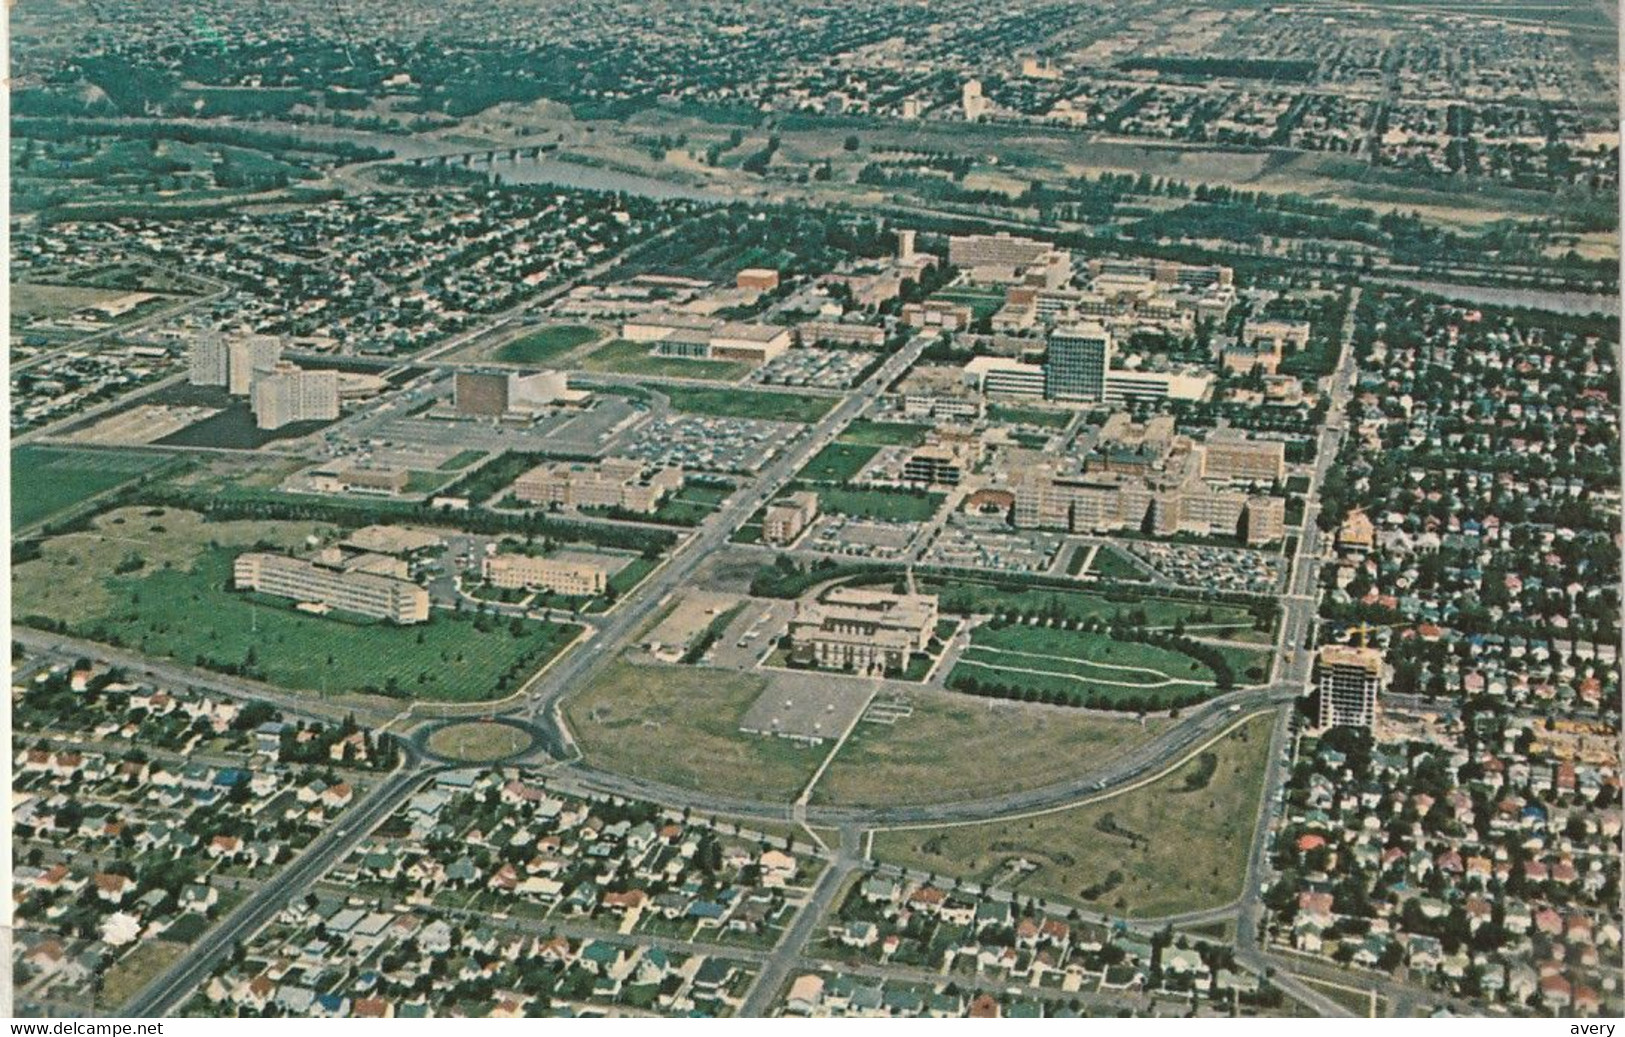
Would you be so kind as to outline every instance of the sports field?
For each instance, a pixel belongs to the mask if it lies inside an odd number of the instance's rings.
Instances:
[[[927,522],[934,516],[945,499],[944,494],[888,489],[830,488],[820,487],[818,491],[820,508],[824,512],[852,517],[902,522]]]
[[[11,450],[12,526],[14,530],[29,527],[170,462],[170,456],[153,452],[95,450],[24,445]]]
[[[823,448],[798,474],[798,478],[812,482],[841,484],[853,479],[878,452],[879,447],[846,443],[837,441]]]

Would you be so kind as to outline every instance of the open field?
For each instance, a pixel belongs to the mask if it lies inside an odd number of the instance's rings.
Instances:
[[[11,313],[14,320],[56,319],[67,316],[82,309],[115,300],[130,294],[127,290],[64,285],[29,283],[15,283],[10,286]]]
[[[1020,819],[953,827],[876,832],[873,844],[877,860],[986,883],[1006,875],[1012,862],[1024,859],[1037,867],[1008,885],[1019,896],[1040,896],[1085,903],[1119,916],[1147,918],[1226,905],[1240,894],[1258,808],[1273,716],[1260,714],[1174,771],[1148,784],[1090,804]]]
[[[262,544],[271,548],[303,546],[306,536],[330,537],[331,530],[305,523],[247,521],[204,524],[194,513],[161,509],[124,509],[99,517],[91,531],[55,537],[42,545],[40,557],[14,567],[15,614],[61,624],[76,634],[190,664],[249,676],[292,689],[331,694],[366,692],[445,701],[477,701],[501,697],[571,641],[573,627],[533,622],[508,623],[435,613],[429,623],[405,627],[330,614],[317,616],[295,610],[291,601],[230,591],[232,560],[241,550]]]
[[[1114,718],[1050,707],[979,700],[923,688],[907,697],[913,713],[890,724],[861,722],[814,789],[813,802],[844,805],[927,804],[987,796],[1048,785],[1098,767],[1156,735],[1169,722],[1163,718],[1148,719],[1144,726],[1127,717]]]
[[[879,447],[839,442],[833,442],[819,451],[798,474],[798,478],[806,481],[828,483],[844,483],[855,477],[878,452]]]
[[[526,748],[532,740],[525,732],[506,724],[476,721],[451,725],[440,729],[431,734],[426,743],[429,750],[442,756],[475,763],[486,762],[505,758]]]
[[[673,409],[679,412],[757,420],[810,423],[820,420],[838,401],[831,397],[717,388],[663,385],[655,388],[669,398]]]
[[[25,445],[11,450],[12,529],[26,528],[170,462],[173,458],[160,454],[144,452],[88,450]]]
[[[985,625],[973,631],[971,647],[964,652],[949,679],[952,687],[967,679],[1041,692],[1049,691],[1064,701],[1101,708],[1120,708],[1127,703],[1136,708],[1162,708],[1202,700],[1215,692],[1212,669],[1185,654],[1153,645],[1115,639],[1105,634],[1016,625],[1001,627]]]
[[[579,346],[599,338],[601,333],[592,328],[579,325],[554,325],[530,332],[500,346],[495,353],[495,360],[512,363],[538,365],[547,365]]]
[[[1141,582],[1147,581],[1149,577],[1144,569],[1134,563],[1119,549],[1107,544],[1102,544],[1092,560],[1088,573],[1110,580]]]
[[[818,487],[820,510],[825,513],[902,522],[925,522],[930,520],[941,506],[946,496],[939,493],[924,493],[893,489],[867,489]]]
[[[614,339],[592,350],[571,366],[582,371],[633,375],[663,378],[686,378],[719,381],[735,381],[751,371],[752,365],[737,361],[671,358],[653,355],[648,344],[620,339]]]
[[[837,443],[861,446],[917,446],[922,444],[930,430],[931,426],[893,422],[878,422],[860,420],[851,424],[837,439]]]
[[[109,969],[102,979],[101,989],[95,1002],[101,1010],[110,1012],[123,1005],[173,964],[189,948],[186,943],[169,940],[156,939],[141,941],[127,954]]]
[[[1191,626],[1199,624],[1231,624],[1249,630],[1254,624],[1253,615],[1244,607],[1230,604],[1186,601],[1149,595],[1136,601],[1114,601],[1101,594],[1044,587],[1032,587],[929,576],[920,578],[921,592],[940,594],[942,610],[959,613],[993,613],[1002,609],[1041,614],[1053,614],[1073,620],[1096,618],[1110,620],[1116,617],[1143,614],[1145,626],[1170,627],[1182,621]]]
[[[563,714],[585,758],[595,767],[697,790],[789,801],[800,791],[827,751],[780,739],[743,734],[738,729],[740,719],[768,683],[761,675],[695,667],[643,666],[617,660],[587,687],[563,700]]]

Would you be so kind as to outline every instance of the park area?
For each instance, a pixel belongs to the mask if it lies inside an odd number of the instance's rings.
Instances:
[[[1156,736],[1169,724],[1166,718],[1148,718],[1144,725],[1127,716],[1111,717],[1059,708],[981,700],[925,688],[907,694],[907,713],[885,723],[868,720],[858,725],[815,787],[812,802],[822,805],[857,806],[898,806],[972,800],[1055,784],[1100,767]]]
[[[875,832],[872,852],[879,861],[988,885],[996,882],[1018,896],[1047,897],[1083,903],[1117,916],[1148,918],[1223,906],[1241,894],[1268,759],[1273,713],[1250,717],[1151,782],[1077,806],[1028,816],[957,826]]]
[[[805,785],[828,749],[808,747],[785,739],[745,734],[738,729],[742,717],[768,684],[757,674],[707,668],[642,665],[616,660],[583,689],[565,699],[561,707],[570,732],[589,766],[698,791],[789,803]]]
[[[28,528],[171,462],[171,456],[149,452],[93,450],[25,445],[11,451],[12,525],[13,530]]]
[[[821,449],[798,474],[798,478],[804,481],[822,483],[843,484],[855,478],[878,452],[879,447],[846,443],[837,441]]]
[[[1163,709],[1201,701],[1216,693],[1213,671],[1198,660],[1174,650],[1145,643],[1117,640],[1107,634],[1022,625],[997,626],[988,623],[973,631],[971,645],[962,655],[948,681],[950,687],[972,690],[999,685],[1023,691],[1051,692],[1044,699],[1103,709]]]
[[[14,612],[24,624],[59,628],[84,637],[297,690],[329,694],[374,693],[434,701],[469,702],[502,698],[573,640],[576,627],[435,612],[430,622],[406,627],[330,613],[322,617],[296,610],[290,600],[230,590],[233,558],[242,550],[304,548],[309,536],[331,540],[334,529],[309,523],[256,521],[204,522],[197,513],[163,508],[125,508],[96,517],[88,530],[57,536],[41,544],[39,556],[14,566]]]

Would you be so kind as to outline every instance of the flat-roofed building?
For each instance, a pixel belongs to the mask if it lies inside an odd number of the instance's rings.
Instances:
[[[782,544],[792,543],[818,515],[819,505],[817,494],[811,491],[800,491],[770,503],[765,510],[763,525],[763,538],[767,543]]]
[[[282,357],[283,347],[281,340],[273,336],[263,335],[254,335],[231,341],[228,347],[228,390],[231,395],[248,396],[256,379],[276,367]]]
[[[1054,401],[1099,402],[1105,398],[1105,383],[1113,352],[1112,336],[1100,324],[1079,324],[1056,328],[1049,337],[1045,368],[1045,395]]]
[[[819,598],[799,601],[789,629],[793,655],[824,668],[865,674],[883,671],[901,671],[907,667],[911,654],[924,651],[933,637],[938,617],[938,604],[935,595],[899,594],[859,588],[834,587]]]
[[[608,579],[607,569],[601,563],[579,558],[534,556],[519,554],[498,554],[485,557],[482,562],[482,575],[493,586],[504,589],[541,589],[568,596],[594,597],[605,592]]]
[[[1042,399],[1045,394],[1045,368],[1039,365],[1026,363],[1008,357],[978,356],[969,361],[963,369],[963,376],[983,394],[990,396],[1006,396]]]
[[[977,419],[983,414],[985,400],[966,379],[959,368],[926,366],[915,368],[899,386],[904,416],[916,418],[938,418]]]
[[[664,498],[682,487],[685,473],[679,468],[656,468],[634,458],[607,458],[597,463],[561,461],[543,463],[520,477],[513,485],[514,495],[523,503],[575,508],[590,507],[618,508],[645,514],[654,512]]]
[[[770,291],[777,289],[780,284],[780,272],[774,269],[764,268],[747,268],[739,271],[736,275],[736,287],[743,290]]]
[[[190,384],[200,386],[225,386],[229,385],[230,351],[223,337],[217,333],[204,333],[192,342],[188,350],[189,362],[188,380]]]
[[[796,330],[797,339],[803,346],[811,346],[823,343],[856,346],[879,349],[884,346],[886,339],[885,329],[880,326],[832,321],[811,321],[798,326]]]
[[[1234,429],[1219,429],[1210,434],[1201,446],[1202,464],[1201,473],[1206,479],[1274,482],[1285,476],[1285,444],[1280,441],[1250,439],[1244,433]]]
[[[1382,653],[1374,648],[1343,645],[1327,645],[1320,649],[1317,662],[1318,719],[1321,729],[1339,726],[1371,728],[1374,724],[1383,671]]]
[[[263,430],[273,430],[299,422],[337,419],[340,412],[338,398],[338,373],[333,370],[304,370],[288,362],[278,362],[271,371],[256,373],[251,390],[251,408],[257,427]]]
[[[1104,382],[1104,400],[1109,403],[1127,404],[1137,400],[1157,400],[1164,399],[1197,400],[1204,398],[1212,387],[1213,379],[1210,373],[1198,370],[1158,372],[1121,369],[1113,369],[1107,372]]]
[[[235,587],[353,613],[405,625],[427,621],[429,617],[429,596],[424,588],[409,581],[365,571],[349,571],[283,555],[261,552],[246,552],[235,559],[233,571]]]
[[[454,376],[453,410],[461,416],[500,418],[511,415],[530,416],[549,406],[562,402],[573,402],[582,395],[569,389],[567,377],[563,372],[545,370],[528,373],[501,371],[458,371]]]
[[[998,233],[991,235],[951,236],[949,243],[949,262],[963,271],[968,280],[978,283],[1022,284],[1058,289],[1071,281],[1072,271],[1071,254],[1040,241]]]
[[[1256,495],[1247,499],[1244,521],[1244,539],[1252,547],[1284,539],[1286,533],[1285,510],[1285,500],[1279,497]]]
[[[969,329],[975,314],[971,307],[950,301],[928,300],[921,303],[909,303],[902,308],[901,317],[904,324],[914,328],[956,331]]]
[[[726,322],[714,329],[710,338],[710,359],[763,363],[780,355],[790,347],[794,333],[790,327],[756,323]]]
[[[409,484],[410,474],[406,469],[360,465],[342,465],[335,468],[318,472],[312,475],[312,484],[320,492],[340,493],[351,492],[381,494],[394,496],[403,493]]]

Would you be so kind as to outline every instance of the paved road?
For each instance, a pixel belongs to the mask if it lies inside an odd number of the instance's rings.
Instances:
[[[402,766],[352,808],[341,814],[336,825],[315,838],[297,859],[267,880],[264,885],[197,940],[180,959],[131,1000],[121,1014],[136,1017],[173,1015],[239,941],[247,941],[292,900],[304,895],[317,880],[345,856],[439,768],[428,767],[408,745]]]
[[[859,844],[862,834],[854,827],[841,828],[836,857],[820,876],[808,899],[766,960],[746,995],[739,1012],[741,1017],[765,1017],[803,954],[804,949],[819,925],[829,914],[835,898],[850,876],[863,865]]]

